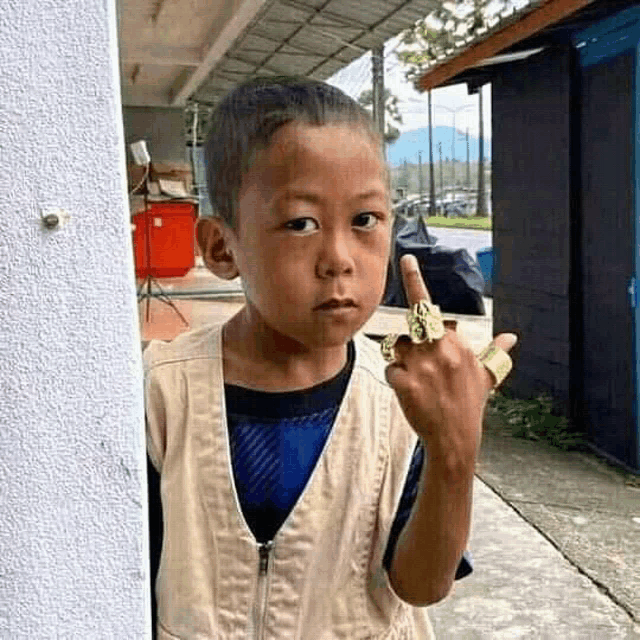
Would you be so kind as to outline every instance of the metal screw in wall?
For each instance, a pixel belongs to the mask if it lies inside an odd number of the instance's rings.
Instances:
[[[70,219],[70,214],[66,211],[62,209],[57,209],[45,209],[41,214],[42,223],[45,228],[51,230],[63,227]]]
[[[59,225],[60,221],[58,215],[52,213],[43,217],[43,223],[46,228],[50,229],[54,229]]]

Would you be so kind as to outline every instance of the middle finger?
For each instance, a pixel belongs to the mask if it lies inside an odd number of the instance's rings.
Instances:
[[[400,267],[405,290],[409,307],[417,303],[422,300],[426,300],[430,304],[432,300],[419,268],[419,264],[415,256],[411,254],[404,254],[400,260]]]

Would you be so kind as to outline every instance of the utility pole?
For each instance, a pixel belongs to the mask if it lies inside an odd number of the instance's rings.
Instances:
[[[471,187],[470,168],[470,150],[469,133],[469,129],[467,126],[466,133],[466,149],[467,153],[466,160],[466,176],[467,190],[469,191]]]
[[[439,150],[439,154],[440,176],[440,195],[441,199],[444,198],[443,176],[443,172],[442,149],[442,143],[440,142],[438,144]]]
[[[409,191],[409,177],[408,166],[406,158],[404,160],[404,181],[405,193],[405,197],[408,195]]]
[[[422,151],[418,151],[419,169],[419,188],[420,200],[422,200],[424,188],[423,182],[422,159]]]
[[[455,142],[456,136],[455,117],[457,112],[474,106],[470,104],[466,104],[459,107],[455,109],[447,107],[443,105],[435,105],[436,108],[440,108],[444,109],[449,112],[453,114],[453,123],[452,146],[451,162],[452,164],[452,189],[455,190]]]
[[[372,97],[373,103],[373,117],[378,127],[381,136],[384,140],[385,128],[385,111],[384,88],[384,44],[372,50],[372,85],[373,93]]]
[[[482,87],[478,88],[479,104],[479,150],[478,173],[478,186],[477,203],[476,216],[488,217],[485,188],[484,159],[483,109],[483,102]]]
[[[452,161],[452,185],[453,193],[455,193],[455,143],[456,135],[455,118],[456,114],[454,109],[453,111],[453,122],[452,145],[452,153],[451,157]]]
[[[429,202],[429,216],[435,216],[436,212],[435,192],[434,175],[433,150],[432,137],[432,100],[431,89],[428,92],[428,107],[429,145],[429,191],[430,195]]]

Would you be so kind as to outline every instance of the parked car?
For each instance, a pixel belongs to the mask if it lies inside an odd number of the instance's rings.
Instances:
[[[448,218],[463,217],[467,217],[468,206],[466,201],[462,200],[454,200],[456,201],[447,202],[443,203],[443,215]]]
[[[429,213],[429,198],[425,196],[421,198],[406,199],[396,202],[393,206],[394,215],[401,215],[407,217],[419,215],[427,217]]]
[[[409,199],[402,199],[393,204],[393,207],[392,207],[394,215],[398,215],[407,216],[409,215],[409,209],[414,201]]]
[[[416,198],[399,200],[393,205],[394,213],[409,217],[417,215],[428,216],[430,208],[430,199],[428,195]],[[453,218],[454,217],[467,217],[470,213],[470,208],[466,200],[458,198],[458,199],[449,201],[437,200],[435,204],[435,214],[441,216]]]

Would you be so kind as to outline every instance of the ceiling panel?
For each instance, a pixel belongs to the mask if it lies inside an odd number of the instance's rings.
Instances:
[[[124,103],[184,106],[190,101],[216,99],[232,86],[255,75],[284,74],[307,74],[318,79],[326,79],[370,49],[378,46],[429,13],[441,0],[118,0],[122,82]]]

